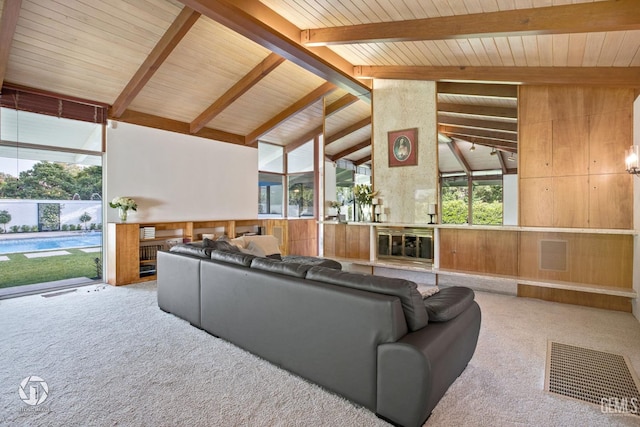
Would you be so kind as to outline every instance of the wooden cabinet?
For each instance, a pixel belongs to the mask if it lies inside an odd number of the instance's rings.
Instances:
[[[144,223],[108,223],[107,248],[108,259],[107,282],[116,286],[156,279],[156,255],[158,250],[168,249],[172,243],[201,239],[203,232],[233,237],[248,230],[274,235],[279,240],[281,253],[287,255],[292,244],[296,255],[317,255],[317,240],[315,229],[315,220],[302,220],[296,223],[292,234],[288,232],[289,220],[258,220],[233,220],[187,221]],[[142,232],[147,227],[152,227],[155,233],[153,237],[145,238]]]
[[[324,224],[324,256],[331,258],[342,258],[370,260],[370,239],[371,227],[363,225],[335,224]]]
[[[520,88],[519,99],[520,225],[585,228],[632,228],[632,181],[624,169],[625,150],[633,143],[633,104],[634,94],[632,89],[575,87],[527,86]]]
[[[439,229],[440,253],[440,268],[482,273],[487,274],[518,275],[518,233],[513,231],[490,230],[452,229]]]

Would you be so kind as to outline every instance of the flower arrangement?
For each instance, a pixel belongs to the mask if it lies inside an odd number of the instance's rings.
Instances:
[[[340,209],[343,205],[344,204],[338,201],[330,201],[329,204],[330,207],[333,208],[338,209],[336,210],[340,211]]]
[[[119,209],[119,215],[122,222],[126,222],[127,216],[127,211],[130,210],[137,211],[137,203],[132,198],[128,197],[116,197],[109,203],[110,207]]]
[[[116,197],[109,203],[110,207],[115,208],[120,208],[120,209],[137,211],[137,204],[132,198],[128,197]]]
[[[354,186],[354,195],[357,203],[362,206],[371,205],[373,198],[377,196],[378,191],[372,191],[372,187],[367,184],[358,184]]]

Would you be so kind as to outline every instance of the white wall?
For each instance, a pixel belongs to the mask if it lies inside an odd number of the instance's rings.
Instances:
[[[509,225],[518,226],[518,174],[511,174],[509,175],[503,175],[503,225]]]
[[[257,218],[258,204],[258,149],[124,123],[116,123],[116,127],[107,129],[107,149],[105,163],[105,203],[116,197],[125,196],[132,197],[138,204],[138,212],[129,212],[129,222],[231,219],[248,219]],[[107,222],[114,222],[118,220],[116,209],[109,208],[107,203]]]

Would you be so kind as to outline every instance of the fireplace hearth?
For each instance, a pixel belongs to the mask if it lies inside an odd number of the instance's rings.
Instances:
[[[387,227],[376,227],[377,236],[378,254],[378,259],[385,259],[408,260],[429,263],[433,263],[433,229],[429,228]]]

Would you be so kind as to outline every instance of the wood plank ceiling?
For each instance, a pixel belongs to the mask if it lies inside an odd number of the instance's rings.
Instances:
[[[640,10],[637,0],[460,0],[109,0],[0,0],[0,84],[48,91],[110,105],[110,119],[166,129],[237,144],[255,145],[259,141],[274,143],[290,151],[324,131],[326,156],[332,160],[347,159],[359,164],[371,161],[370,83],[372,78],[426,79],[438,81],[439,129],[441,134],[440,169],[444,172],[502,169],[504,173],[514,172],[516,163],[509,161],[517,152],[517,84],[584,84],[640,87]]]

